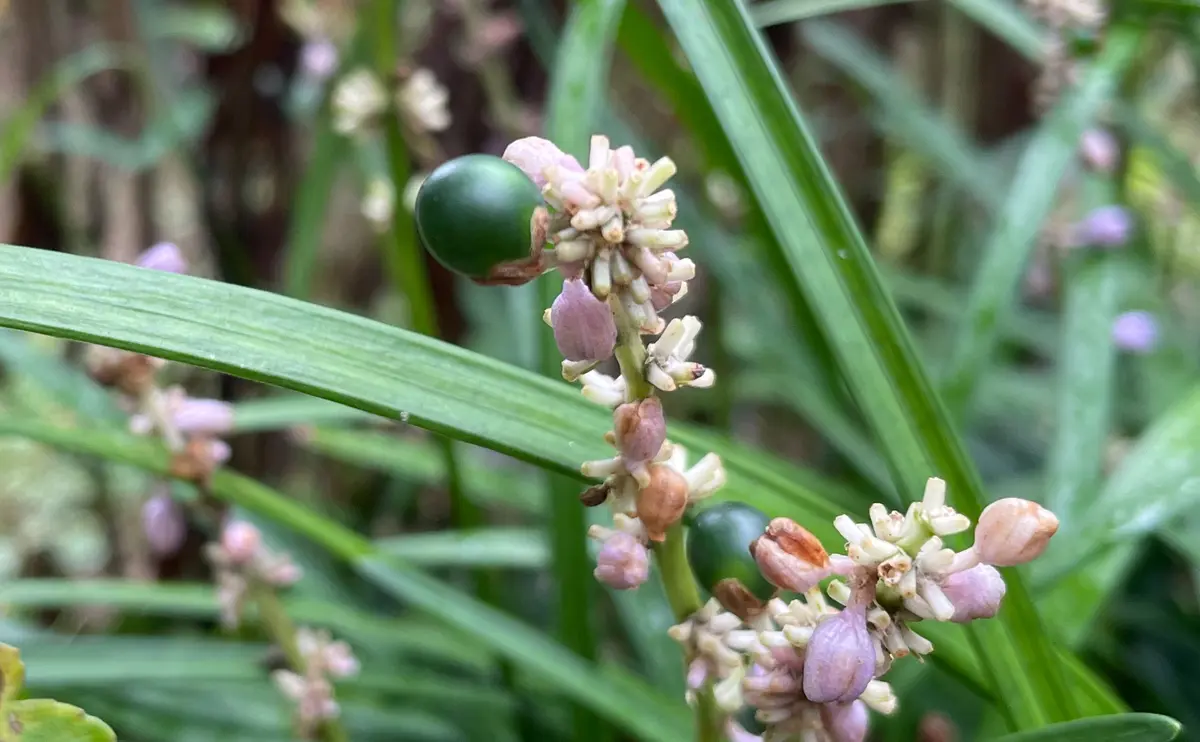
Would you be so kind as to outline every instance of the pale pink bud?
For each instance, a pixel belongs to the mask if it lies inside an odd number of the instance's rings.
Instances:
[[[359,672],[360,664],[347,643],[342,641],[335,641],[324,648],[324,665],[332,676],[342,678],[354,676]]]
[[[300,580],[303,574],[302,569],[292,561],[286,553],[270,557],[259,569],[259,575],[264,582],[276,587],[286,587],[294,584]]]
[[[221,545],[228,559],[235,564],[247,564],[256,557],[262,546],[262,540],[261,533],[257,527],[250,523],[243,521],[231,521],[223,530],[221,537]]]
[[[997,614],[1006,591],[1006,585],[998,570],[986,564],[979,564],[969,569],[951,574],[941,584],[942,591],[956,609],[951,620],[960,623],[966,623],[972,620],[990,618]]]
[[[838,614],[822,620],[813,632],[806,650],[803,677],[803,688],[806,698],[816,703],[847,702],[855,700],[863,693],[874,674],[876,658],[875,650],[866,626],[865,607],[860,604],[848,606]]]
[[[1120,314],[1113,323],[1111,333],[1114,344],[1122,350],[1134,353],[1148,353],[1156,347],[1159,337],[1159,329],[1157,321],[1152,313],[1144,311],[1131,311]]]
[[[597,557],[597,566],[593,572],[596,579],[614,589],[621,590],[634,589],[648,580],[649,568],[648,550],[635,537],[623,532],[616,532],[604,541]]]
[[[708,660],[702,657],[698,657],[690,663],[686,677],[687,687],[692,690],[698,690],[705,685],[709,678],[710,674],[710,666]]]
[[[627,465],[649,461],[657,455],[665,442],[666,426],[661,401],[657,398],[649,398],[639,401],[626,403],[617,407],[614,412],[614,431],[618,448]]]
[[[867,735],[869,724],[869,714],[865,703],[856,700],[850,703],[825,704],[821,708],[821,716],[824,727],[832,742],[863,742]]]
[[[209,462],[215,467],[228,461],[231,455],[231,449],[227,442],[217,439],[211,439],[204,442],[206,443],[204,451],[206,459]]]
[[[215,435],[229,432],[233,428],[234,416],[233,407],[230,403],[215,399],[195,398],[185,398],[175,406],[172,416],[173,422],[181,434],[202,434]]]
[[[303,44],[300,56],[300,65],[305,75],[312,79],[319,81],[324,80],[334,73],[337,67],[339,55],[336,45],[327,39],[317,39]]]
[[[984,509],[979,518],[975,531],[975,542],[973,547],[981,562],[997,566],[1014,566],[1028,562],[1038,557],[1045,549],[1050,539],[1058,529],[1058,519],[1053,513],[1034,502],[1018,498],[1005,498],[992,503]]]
[[[615,346],[617,333],[612,311],[606,303],[596,298],[582,280],[574,278],[564,281],[562,291],[552,304],[551,321],[558,349],[567,360],[594,362],[605,360],[611,357]]]
[[[540,189],[546,185],[546,172],[549,167],[556,166],[572,172],[583,172],[583,168],[575,158],[561,151],[554,143],[539,137],[526,137],[514,141],[508,145],[503,154],[503,159],[515,165],[524,172],[535,184]]]
[[[1097,172],[1110,173],[1115,170],[1119,156],[1119,144],[1113,134],[1104,129],[1096,128],[1084,132],[1080,140],[1079,150],[1081,158],[1087,167]]]
[[[794,521],[783,517],[773,519],[768,526],[765,533],[751,543],[749,549],[763,575],[769,582],[777,587],[799,593],[803,593],[815,586],[832,572],[829,556],[817,538]]]
[[[159,242],[141,253],[136,260],[136,265],[144,268],[174,273],[186,273],[188,266],[187,262],[177,245],[169,242]]]
[[[182,545],[186,535],[187,526],[182,507],[168,492],[160,492],[146,500],[142,509],[142,525],[148,543],[153,553],[160,558],[174,555]]]
[[[1125,245],[1131,237],[1135,226],[1132,214],[1120,205],[1108,205],[1099,207],[1091,211],[1079,222],[1072,227],[1071,244],[1078,246],[1087,246],[1111,248]]]
[[[678,281],[673,281],[651,287],[651,303],[655,310],[660,312],[673,304],[674,298],[682,288],[682,282]]]

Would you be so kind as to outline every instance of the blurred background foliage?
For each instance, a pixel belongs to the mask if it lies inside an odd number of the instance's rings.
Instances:
[[[508,291],[471,285],[426,260],[428,287],[396,257],[419,254],[406,212],[421,174],[452,155],[501,151],[509,140],[555,128],[570,137],[595,129],[649,157],[668,153],[679,165],[680,218],[701,273],[684,305],[710,328],[702,359],[721,378],[716,396],[671,398],[669,413],[745,478],[729,495],[775,512],[784,501],[823,537],[836,513],[901,501],[881,448],[848,396],[722,124],[657,5],[643,0],[405,0],[399,3],[340,0],[9,0],[0,3],[0,242],[128,262],[159,239],[178,243],[199,275],[313,301],[433,335],[504,362],[536,370],[544,334],[537,286]],[[1145,0],[1120,6],[1137,32],[1132,52],[1080,83],[1067,67],[1104,53],[1103,39],[1046,32],[1048,0],[1021,6],[1006,0],[763,0],[747,5],[817,138],[927,365],[940,381],[991,498],[1014,495],[1050,503],[1065,523],[1045,562],[1026,575],[1052,641],[1075,649],[1130,709],[1173,715],[1189,739],[1200,739],[1200,515],[1200,293],[1200,140],[1197,127],[1200,14],[1192,3]],[[219,521],[215,504],[180,484],[172,492],[189,506],[189,534],[177,553],[156,557],[144,535],[143,504],[161,485],[151,476],[64,439],[81,428],[121,429],[125,415],[81,370],[79,344],[8,331],[0,336],[0,570],[1,640],[21,646],[31,690],[84,706],[132,742],[290,739],[288,709],[266,677],[275,659],[256,626],[221,632],[202,547]],[[330,403],[285,395],[259,384],[176,365],[168,373],[191,392],[237,403],[231,468],[374,540],[382,553],[444,578],[597,661],[607,689],[656,687],[647,703],[674,721],[683,713],[679,655],[663,631],[673,620],[657,583],[617,596],[599,589],[569,543],[584,543],[574,492],[532,466],[466,443],[452,444],[464,504],[448,497],[445,447],[419,429]],[[245,513],[306,570],[286,601],[296,620],[327,624],[355,646],[365,671],[338,688],[352,739],[610,740],[630,737],[619,710],[598,721],[564,699],[552,677],[504,662],[473,628],[412,610],[284,524]],[[901,711],[876,723],[872,740],[982,739],[1000,729],[971,673],[950,659],[894,669]],[[340,78],[367,63],[407,78],[427,69],[448,94],[445,129],[399,126],[381,139],[342,136],[330,102]],[[1133,226],[1119,251],[1062,250],[1074,226],[1097,205],[1127,206]],[[1078,133],[1097,126],[1114,133],[1120,164],[1098,174],[1081,167]],[[1158,334],[1136,348],[1112,337],[1120,313],[1150,312]],[[962,339],[998,322],[996,352],[977,355]],[[603,89],[590,96],[569,93],[589,75]],[[431,297],[433,323],[412,292]]]

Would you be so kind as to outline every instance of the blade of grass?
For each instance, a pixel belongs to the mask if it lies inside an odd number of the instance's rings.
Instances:
[[[341,165],[349,153],[346,140],[333,130],[330,111],[324,106],[317,117],[312,153],[307,164],[292,205],[283,272],[283,292],[298,299],[311,297],[313,281],[318,262],[320,246],[323,238],[327,204]]]
[[[1053,207],[1059,184],[1075,154],[1080,136],[1103,104],[1109,99],[1140,46],[1141,34],[1135,30],[1118,27],[1107,32],[1103,50],[1079,86],[1056,106],[1023,153],[1006,200],[991,234],[982,250],[982,258],[974,279],[969,307],[960,327],[950,365],[942,388],[947,404],[958,415],[966,410],[981,371],[986,367],[994,351],[999,327],[1010,314],[1022,275],[1043,223]]]
[[[595,130],[609,84],[608,80],[616,31],[625,8],[625,0],[580,0],[574,3],[559,41],[546,107],[546,134],[553,142],[585,163],[590,139]],[[594,589],[587,537],[588,515],[578,499],[578,489],[573,481],[549,473],[546,478],[550,503],[549,536],[558,591],[557,633],[560,641],[582,657],[593,661],[597,655],[597,638],[594,624],[591,595]],[[537,331],[541,372],[553,378],[561,375],[561,356],[552,335],[536,314],[525,320]],[[573,738],[583,740],[611,739],[611,734],[580,705],[572,708]],[[551,306],[560,290],[559,274],[553,272],[536,282],[542,306]]]
[[[1046,54],[1047,40],[1046,33],[1010,0],[948,0],[952,5],[990,31],[1028,59],[1039,60]]]
[[[901,320],[874,267],[864,241],[776,67],[741,3],[711,4],[690,0],[660,0],[660,4],[704,87],[740,159],[758,201],[789,260],[791,276],[810,299],[854,397],[885,452],[900,491],[910,499],[917,497],[926,478],[935,474],[947,479],[957,507],[974,519],[986,502],[979,478],[927,376]],[[980,660],[1010,725],[1021,730],[1076,716],[1074,697],[1053,657],[1053,650],[1018,573],[1005,575],[1010,591],[999,619],[971,629]]]
[[[429,576],[398,559],[382,554],[371,542],[260,483],[224,469],[213,474],[208,490],[213,496],[288,527],[347,564],[390,595],[437,619],[442,625],[463,632],[517,668],[541,678],[562,693],[634,735],[651,742],[663,739],[684,739],[690,735],[688,714],[682,702],[664,697],[632,674],[618,683],[601,673],[594,663],[586,661],[524,623]],[[170,476],[170,458],[162,448],[149,442],[99,431],[71,431],[37,423],[25,423],[20,433],[68,450],[88,453],[135,466],[162,476]],[[15,433],[13,420],[0,421],[2,432]]]
[[[1099,739],[1108,742],[1168,742],[1176,738],[1182,728],[1178,721],[1162,715],[1138,713],[1097,717],[1052,725],[1040,730],[1000,737],[995,742],[1094,742]]]
[[[494,567],[539,569],[550,564],[549,552],[542,532],[533,528],[511,527],[491,527],[477,530],[455,530],[403,535],[375,540],[375,546],[381,553],[400,558],[413,565],[423,567]]]
[[[912,0],[771,0],[754,5],[750,11],[753,21],[761,27],[784,24],[850,10],[857,10],[892,4],[908,2]]]

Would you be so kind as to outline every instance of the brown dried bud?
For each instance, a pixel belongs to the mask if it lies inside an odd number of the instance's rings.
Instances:
[[[637,499],[637,514],[652,541],[660,542],[665,539],[666,530],[679,521],[688,505],[688,487],[686,479],[676,471],[663,464],[653,464],[648,469],[650,483],[639,491]]]
[[[749,621],[762,612],[768,604],[756,596],[742,583],[737,578],[727,578],[718,582],[713,589],[713,594],[721,604],[724,607],[745,621]]]
[[[101,385],[114,388],[131,396],[138,396],[152,385],[156,374],[165,364],[163,360],[139,354],[102,346],[89,346],[86,358],[86,363],[90,376]]]
[[[1003,498],[988,505],[980,515],[975,531],[974,549],[983,563],[998,566],[1014,566],[1028,562],[1040,556],[1057,530],[1059,523],[1055,515],[1035,502],[1018,498]]]
[[[590,487],[580,494],[579,498],[581,503],[586,507],[595,507],[604,503],[607,499],[611,491],[611,485],[608,481]]]
[[[803,593],[815,586],[832,572],[828,554],[815,536],[791,519],[781,517],[772,520],[763,535],[750,544],[750,553],[755,559],[764,577],[777,587],[799,593]]]
[[[614,429],[616,444],[627,465],[645,462],[654,458],[661,449],[666,437],[666,426],[661,401],[657,398],[650,398],[619,405],[614,412]]]

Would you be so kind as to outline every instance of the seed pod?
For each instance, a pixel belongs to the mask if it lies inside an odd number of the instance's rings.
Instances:
[[[658,542],[665,540],[665,531],[681,519],[688,504],[688,490],[687,483],[683,476],[664,464],[653,464],[648,469],[650,484],[639,491],[637,498],[637,515],[646,529],[648,537],[652,540]]]
[[[617,407],[614,412],[614,431],[618,448],[627,463],[637,463],[649,461],[657,455],[665,442],[666,426],[661,402],[657,397],[623,404]]]
[[[997,566],[1014,566],[1028,562],[1038,557],[1045,549],[1058,527],[1058,519],[1053,513],[1034,502],[1018,498],[1003,498],[988,505],[980,515],[975,531],[975,542],[973,547],[981,562]]]
[[[580,278],[571,278],[564,281],[562,291],[551,306],[551,322],[557,347],[567,361],[596,362],[606,360],[612,356],[616,341],[617,331],[612,311],[608,304],[596,298]]]
[[[778,591],[765,579],[750,551],[750,544],[765,532],[769,522],[767,516],[757,509],[742,503],[726,502],[709,507],[695,517],[688,531],[687,549],[689,562],[699,583],[721,601],[727,609],[739,615],[751,613],[758,609]]]
[[[815,586],[832,572],[829,556],[817,538],[798,524],[787,518],[775,518],[769,524],[764,534],[751,543],[750,551],[764,577],[777,587],[799,593],[803,593]]]
[[[955,609],[951,620],[958,623],[965,623],[976,619],[991,618],[997,614],[1006,591],[1006,585],[1000,573],[994,568],[986,564],[980,564],[968,569],[952,574],[942,582],[941,589]]]
[[[482,284],[521,285],[540,275],[544,267],[542,251],[545,240],[547,214],[538,188],[517,166],[491,155],[473,154],[448,161],[434,170],[422,184],[415,205],[416,224],[423,243],[433,256],[445,267]]]
[[[874,675],[876,655],[866,624],[864,607],[860,604],[848,606],[836,615],[822,620],[814,631],[806,649],[802,688],[806,697],[815,703],[852,702],[861,695]]]

